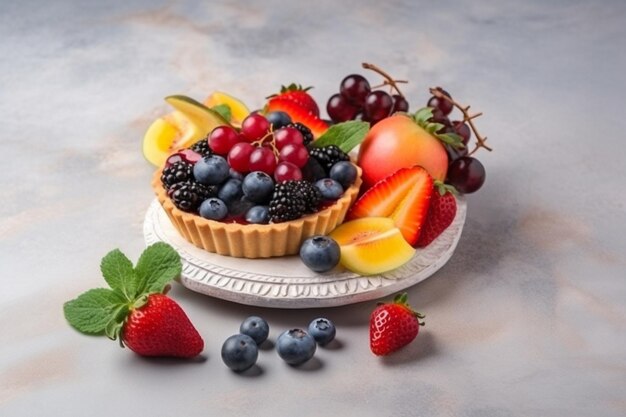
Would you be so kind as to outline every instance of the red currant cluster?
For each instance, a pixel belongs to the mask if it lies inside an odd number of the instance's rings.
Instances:
[[[231,168],[238,172],[243,174],[254,171],[261,171],[273,177],[278,182],[290,180],[302,180],[301,168],[307,163],[310,154],[304,144],[304,138],[301,132],[294,127],[282,127],[274,131],[269,121],[262,115],[258,113],[252,113],[243,120],[240,132],[229,126],[221,126],[213,130],[208,137],[208,143],[213,152],[226,158]]]
[[[478,137],[478,145],[472,152],[468,152],[469,141],[472,135],[473,125],[470,121],[481,114],[470,116],[466,112],[469,107],[463,107],[455,103],[450,94],[442,88],[438,87],[430,90],[433,95],[428,99],[427,106],[433,108],[433,116],[430,121],[444,125],[438,133],[442,134],[449,133],[455,133],[460,136],[465,147],[457,148],[446,144],[445,146],[448,156],[449,164],[446,182],[454,186],[461,193],[471,193],[477,191],[484,183],[486,174],[484,166],[479,160],[471,156],[480,146],[489,149],[484,143],[484,138]],[[455,106],[462,112],[463,119],[451,121],[449,117]]]

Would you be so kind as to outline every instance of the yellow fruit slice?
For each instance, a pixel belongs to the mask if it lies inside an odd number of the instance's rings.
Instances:
[[[393,219],[383,217],[366,217],[344,223],[328,235],[340,244],[341,252],[340,263],[346,268],[353,272],[363,275],[370,275],[383,273],[397,268],[411,259],[415,252],[414,248],[406,242],[399,228],[395,227]]]
[[[227,105],[230,109],[232,118],[231,119],[231,124],[240,126],[242,122],[250,113],[250,111],[244,103],[238,99],[226,93],[217,91],[213,93],[205,100],[204,104],[209,108],[221,105]]]
[[[392,229],[395,227],[394,221],[390,218],[384,217],[366,217],[344,223],[332,231],[329,236],[333,238],[340,246],[356,243],[360,241],[369,239],[373,236]]]
[[[165,100],[177,110],[154,121],[146,131],[143,141],[143,155],[152,165],[161,166],[169,155],[179,149],[189,146],[206,135],[217,126],[229,124],[228,122],[217,113],[204,105],[186,96],[169,96]]]

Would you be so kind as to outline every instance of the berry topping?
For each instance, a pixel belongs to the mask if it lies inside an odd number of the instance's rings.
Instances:
[[[255,224],[265,224],[269,223],[269,206],[253,206],[247,211],[245,215],[245,219],[248,223]]]
[[[321,198],[319,191],[312,183],[303,180],[301,181],[288,181],[277,184],[270,202],[269,207],[270,221],[276,223],[283,222],[297,219],[307,214],[317,211]]]
[[[328,200],[335,200],[339,198],[343,194],[344,190],[342,186],[338,182],[333,179],[329,178],[323,178],[325,179],[318,180],[315,184],[319,191],[323,199]]]
[[[262,139],[268,132],[270,128],[270,125],[268,121],[265,117],[258,113],[252,113],[244,119],[242,125],[241,129],[241,133],[244,139],[250,142],[256,141]]]
[[[242,140],[239,135],[235,130],[235,129],[229,126],[220,126],[216,128],[209,134],[208,141],[211,150],[217,154],[225,156],[232,148],[236,144]]]
[[[189,149],[193,151],[202,156],[209,156],[213,153],[209,145],[207,138],[203,138],[192,145]]]
[[[274,131],[281,128],[286,126],[292,123],[290,116],[286,113],[282,111],[273,111],[275,112],[270,112],[265,115],[266,118],[271,125]]]
[[[227,162],[223,157],[216,155],[212,155],[203,158],[194,165],[193,170],[193,175],[196,181],[202,184],[209,185],[218,185],[225,181],[230,176],[230,168]]]
[[[174,184],[182,182],[186,182],[192,179],[193,177],[192,173],[193,169],[192,165],[186,162],[182,161],[175,163],[168,167],[164,168],[161,177],[161,181],[165,189],[169,190]]]
[[[341,161],[349,161],[349,156],[338,147],[335,145],[323,146],[325,147],[315,148],[311,149],[309,153],[311,157],[315,158],[325,170],[328,173],[334,164]]]
[[[356,168],[351,162],[347,161],[340,161],[332,166],[331,171],[330,169],[329,177],[338,182],[345,189],[351,186],[356,180],[358,173]]]
[[[177,184],[170,189],[170,197],[175,206],[181,210],[188,212],[195,212],[203,201],[215,194],[215,187],[205,185],[197,183],[188,182]]]
[[[243,193],[248,200],[255,203],[264,204],[270,200],[274,191],[274,183],[271,177],[266,173],[259,171],[249,173],[245,178],[242,185]]]
[[[209,198],[201,203],[199,210],[199,214],[203,217],[207,219],[214,220],[221,220],[227,216],[228,212],[227,206],[223,201],[218,198]]]
[[[308,127],[301,123],[295,122],[297,123],[292,123],[287,125],[287,127],[293,127],[297,129],[302,135],[304,140],[303,145],[307,146],[314,141],[314,136],[312,132]]]

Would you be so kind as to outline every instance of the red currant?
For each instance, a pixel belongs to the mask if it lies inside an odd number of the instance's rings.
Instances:
[[[304,139],[300,131],[293,127],[285,127],[280,129],[279,129],[274,132],[274,138],[276,146],[279,150],[288,144],[303,145]]]
[[[300,168],[304,166],[307,162],[310,155],[307,150],[304,146],[300,145],[289,144],[282,148],[279,155],[280,160],[292,163]]]
[[[227,159],[230,166],[236,171],[242,173],[246,173],[250,171],[249,164],[250,154],[255,150],[254,146],[249,143],[245,142],[241,142],[234,145],[229,152]]]
[[[274,179],[278,182],[286,181],[291,180],[300,180],[303,178],[301,170],[295,165],[289,162],[284,161],[279,163],[276,167],[274,174]]]
[[[266,135],[270,128],[270,124],[265,117],[258,113],[252,113],[243,120],[241,129],[241,133],[244,139],[248,141],[248,142],[252,142],[260,139]]]
[[[210,134],[208,140],[210,148],[216,153],[220,155],[227,155],[234,145],[240,142],[241,138],[234,128],[227,126],[219,126],[214,129]]]
[[[258,147],[250,154],[248,166],[250,171],[260,171],[264,172],[269,175],[271,175],[274,173],[277,163],[276,158],[273,152],[270,148],[266,147]]]

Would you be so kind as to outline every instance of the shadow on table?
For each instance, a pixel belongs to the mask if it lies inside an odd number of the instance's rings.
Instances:
[[[387,366],[397,366],[420,361],[437,354],[438,350],[436,339],[431,331],[422,331],[417,337],[415,341],[390,355],[382,357],[382,363]]]

